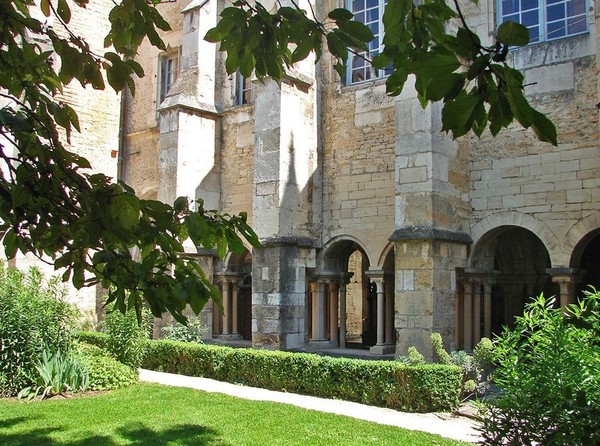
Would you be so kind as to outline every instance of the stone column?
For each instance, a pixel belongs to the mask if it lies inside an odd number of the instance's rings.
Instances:
[[[346,310],[346,290],[347,292],[345,280],[341,280],[339,285],[340,305],[340,335],[339,344],[340,348],[346,348],[346,322],[347,324],[346,317],[347,317]]]
[[[339,306],[338,301],[338,287],[336,281],[329,281],[327,285],[328,285],[329,296],[330,310],[330,341],[333,347],[337,347],[339,344],[339,337],[338,332],[339,328],[338,323]]]
[[[484,336],[490,339],[492,334],[491,329],[492,301],[491,299],[492,285],[490,281],[485,281],[483,285],[484,287],[484,297],[483,301],[484,313]]]
[[[311,342],[321,342],[326,341],[325,333],[326,329],[326,322],[325,318],[326,312],[325,285],[322,281],[319,281],[311,283],[313,292],[312,309],[312,326],[311,331],[312,335]]]
[[[239,334],[238,307],[238,281],[233,279],[232,284],[232,291],[231,310],[231,314],[232,336],[239,338]]]
[[[462,346],[465,351],[472,351],[473,331],[473,282],[469,279],[465,279],[464,282],[463,316],[463,339]]]
[[[223,280],[221,283],[221,292],[223,312],[223,324],[222,335],[226,336],[230,334],[230,304],[229,285],[229,281]]]
[[[481,307],[482,309],[481,283],[478,281],[474,281],[473,300],[473,347],[477,345],[481,338]]]
[[[563,309],[570,304],[575,303],[576,299],[575,292],[575,287],[579,280],[582,274],[581,270],[569,268],[562,268],[550,268],[546,270],[549,275],[551,275],[553,282],[558,284],[560,288],[560,305]]]
[[[386,345],[385,338],[386,329],[385,325],[387,317],[386,315],[385,294],[385,287],[384,272],[379,270],[370,270],[365,274],[376,284],[377,292],[377,336],[376,345],[370,348],[370,353],[376,355],[390,354],[394,352],[394,345]]]

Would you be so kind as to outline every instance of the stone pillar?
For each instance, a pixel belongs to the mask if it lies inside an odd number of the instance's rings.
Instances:
[[[306,335],[305,319],[306,269],[316,267],[316,232],[313,228],[313,178],[317,170],[317,137],[316,96],[314,84],[314,64],[303,64],[302,71],[291,70],[279,84],[269,79],[255,85],[254,157],[253,216],[252,225],[263,245],[253,250],[253,346],[282,349],[304,348]]]
[[[487,281],[483,283],[484,289],[484,296],[483,300],[484,316],[484,336],[490,339],[492,334],[491,329],[492,303],[491,297],[492,285],[491,281]]]
[[[233,279],[232,283],[231,316],[231,328],[233,336],[239,338],[239,331],[238,310],[238,305],[239,307],[238,298],[238,281]]]
[[[327,285],[328,285],[329,296],[330,310],[329,314],[330,316],[330,342],[333,347],[337,347],[339,344],[339,337],[338,333],[339,328],[338,323],[339,306],[338,299],[338,288],[337,283],[333,281],[329,281]]]
[[[465,267],[467,260],[467,247],[472,242],[468,234],[470,206],[467,196],[470,190],[469,175],[469,146],[461,141],[454,141],[441,130],[441,105],[436,103],[422,109],[410,80],[405,89],[397,98],[395,112],[395,168],[396,176],[395,213],[395,231],[389,239],[394,242],[395,268],[395,297],[397,345],[396,354],[405,355],[409,346],[415,346],[425,357],[432,358],[433,354],[429,337],[432,332],[439,332],[448,346],[455,333],[456,268]]]
[[[550,268],[545,271],[551,276],[553,282],[558,284],[560,289],[560,305],[563,309],[568,305],[576,302],[576,298],[575,294],[577,285],[583,272],[579,270],[565,267],[563,268],[560,267],[556,268]]]
[[[220,184],[217,159],[218,113],[215,102],[216,45],[206,42],[203,38],[207,31],[216,25],[217,15],[217,2],[207,2],[201,5],[197,2],[193,2],[181,12],[184,16],[180,54],[180,74],[158,109],[159,117],[158,166],[158,200],[171,204],[178,197],[183,196],[189,198],[191,209],[195,209],[195,201],[200,198],[204,200],[206,209],[218,209],[220,200]],[[189,238],[184,243],[184,250],[189,253],[199,252]]]
[[[473,298],[473,347],[477,345],[481,338],[481,325],[482,319],[481,315],[482,303],[481,286],[483,285],[478,281],[474,281]]]
[[[224,335],[230,335],[230,308],[231,310],[230,304],[229,285],[229,281],[223,280],[221,283],[221,292],[223,311],[223,323],[222,328],[223,326],[222,333]]]
[[[339,285],[340,305],[340,335],[339,344],[340,348],[346,348],[346,319],[347,315],[346,304],[347,306],[346,297],[346,284],[345,280],[341,280]]]
[[[473,282],[469,279],[465,279],[464,282],[463,317],[463,337],[462,348],[466,351],[471,351],[473,346]]]
[[[386,325],[385,327],[387,316],[386,317],[385,292],[385,286],[386,284],[383,271],[379,271],[370,270],[365,274],[376,284],[377,292],[377,332],[376,330],[377,336],[376,345],[370,348],[370,353],[376,355],[380,355],[393,353],[395,349],[393,345],[387,345],[385,341]]]
[[[311,341],[321,342],[326,341],[325,330],[326,332],[326,322],[325,318],[326,312],[325,285],[322,281],[312,282],[313,287],[312,316],[312,323],[311,330],[312,336]]]

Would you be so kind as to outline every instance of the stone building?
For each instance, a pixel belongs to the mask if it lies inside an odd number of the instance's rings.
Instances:
[[[558,125],[559,147],[539,142],[531,132],[514,126],[496,136],[464,137],[455,141],[441,131],[440,105],[422,109],[410,84],[397,98],[385,95],[385,72],[372,69],[360,59],[351,57],[347,76],[341,80],[328,53],[316,63],[310,58],[294,67],[280,84],[227,75],[217,47],[202,40],[207,30],[216,24],[223,0],[187,0],[159,6],[174,29],[163,36],[169,50],[160,53],[144,43],[138,54],[147,76],[138,82],[136,97],[124,98],[121,177],[143,197],[169,201],[180,195],[204,199],[205,207],[231,213],[245,212],[264,245],[220,260],[214,253],[191,247],[222,292],[224,314],[208,306],[203,313],[209,337],[228,342],[246,339],[254,346],[280,349],[369,348],[372,354],[404,354],[411,344],[430,357],[429,333],[439,331],[448,347],[470,350],[478,340],[511,323],[529,297],[542,292],[556,295],[561,305],[571,302],[586,283],[600,285],[600,151],[598,145],[598,113],[597,26],[594,0],[535,0],[528,2],[486,0],[466,7],[467,18],[484,40],[490,38],[500,20],[520,20],[531,29],[532,44],[510,52],[511,61],[526,74],[528,100]],[[378,36],[371,49],[381,46],[381,16],[386,0],[355,0],[348,5]],[[318,15],[344,4],[341,0],[316,1]]]
[[[119,153],[119,140],[121,96],[109,87],[104,91],[95,90],[90,87],[84,88],[75,80],[63,89],[63,93],[57,96],[57,100],[68,102],[78,113],[81,132],[72,131],[70,143],[63,142],[66,148],[89,160],[94,170],[113,178],[118,177]],[[94,54],[104,54],[104,39],[111,27],[107,16],[114,5],[110,2],[92,0],[83,8],[71,4],[71,19],[68,26],[75,36],[84,36]],[[84,312],[89,322],[102,312],[102,301],[104,290],[93,287],[78,290],[68,285],[66,298]],[[36,267],[48,276],[56,275],[53,266],[45,262],[41,262],[35,256],[18,252],[15,258],[8,261],[9,265],[25,270],[32,266]],[[29,10],[33,16],[54,29],[59,35],[66,36],[67,32],[58,20],[52,15],[45,17],[39,8],[33,7]],[[50,49],[50,42],[42,40],[36,35],[37,43]],[[12,145],[5,144],[4,150],[12,150]],[[0,107],[4,105],[0,99]],[[0,257],[4,257],[4,251]]]

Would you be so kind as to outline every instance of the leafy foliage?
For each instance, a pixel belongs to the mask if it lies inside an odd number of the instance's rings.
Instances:
[[[198,344],[158,340],[147,342],[147,353],[142,366],[148,369],[210,378],[228,382],[329,398],[336,398],[412,412],[449,411],[457,406],[460,392],[460,368],[453,366],[432,364],[416,366],[408,366],[395,361],[375,361],[325,357],[312,354],[230,348]]]
[[[104,329],[108,336],[106,348],[118,361],[133,368],[138,368],[142,362],[145,352],[145,342],[149,336],[149,314],[147,310],[142,310],[142,323],[139,323],[135,313],[131,313],[123,314],[117,311],[113,311],[107,314],[104,323]]]
[[[112,390],[134,384],[138,379],[137,371],[111,357],[108,352],[97,346],[83,343],[77,343],[76,350],[82,365],[89,378],[89,390],[100,391]]]
[[[222,257],[228,249],[241,251],[243,235],[252,245],[259,245],[256,236],[247,224],[245,215],[233,216],[205,210],[200,201],[193,212],[186,198],[178,198],[172,205],[136,197],[133,190],[122,183],[115,184],[106,175],[86,173],[91,166],[88,161],[65,148],[62,135],[69,141],[72,131],[81,131],[76,111],[60,99],[65,86],[75,81],[85,87],[104,89],[107,82],[117,93],[128,87],[133,94],[135,76],[143,77],[142,67],[132,59],[144,37],[158,48],[166,49],[156,30],[168,30],[169,26],[154,7],[158,1],[119,0],[109,14],[111,28],[103,42],[115,50],[99,55],[92,52],[87,42],[69,30],[72,7],[85,8],[87,1],[43,0],[16,0],[0,3],[0,130],[0,233],[6,254],[10,259],[19,251],[45,258],[53,262],[56,268],[64,268],[63,280],[71,280],[76,288],[98,284],[110,290],[108,302],[123,312],[132,307],[141,318],[142,301],[146,300],[155,317],[168,310],[180,322],[186,321],[182,311],[189,305],[197,313],[209,298],[218,299],[218,294],[193,257],[184,254],[182,242],[189,237],[197,246],[216,248]],[[30,12],[37,9],[46,17],[55,16],[56,29],[47,25]]]
[[[525,128],[532,128],[539,139],[557,145],[557,138],[555,126],[542,114],[531,107],[523,94],[523,75],[505,62],[510,47],[526,45],[530,39],[527,27],[514,23],[505,23],[499,26],[495,42],[486,47],[467,24],[458,1],[454,0],[451,8],[444,0],[430,0],[419,2],[408,0],[388,0],[383,17],[385,31],[383,51],[371,61],[375,67],[384,68],[392,63],[393,71],[387,80],[387,93],[399,96],[410,76],[414,75],[416,91],[423,106],[436,101],[443,101],[442,118],[443,130],[451,132],[455,138],[472,131],[479,137],[487,127],[494,137],[501,129],[509,126],[515,119]],[[239,0],[223,10],[220,22],[204,37],[210,42],[221,42],[221,50],[227,52],[226,68],[229,74],[238,70],[247,77],[254,70],[258,79],[269,76],[279,81],[294,62],[306,58],[312,50],[319,59],[322,53],[322,35],[329,51],[337,60],[335,68],[343,78],[349,51],[368,51],[368,43],[374,38],[369,28],[353,19],[352,13],[343,9],[335,9],[323,20],[319,20],[313,10],[311,19],[295,2],[295,7],[282,7],[270,14],[260,3]]]
[[[60,300],[64,292],[62,286],[55,280],[45,284],[39,271],[33,268],[26,274],[12,268],[6,268],[5,264],[0,262],[0,396],[11,396],[32,383],[37,373],[36,362],[46,347],[51,353],[56,351],[69,352],[72,334],[70,328],[74,320],[75,312],[70,305]]]
[[[19,392],[18,397],[31,399],[39,396],[43,399],[69,392],[85,391],[88,387],[89,378],[84,368],[79,360],[76,356],[62,353],[59,349],[52,353],[48,348],[43,350],[41,360],[36,362],[36,370],[38,375],[35,380],[34,384],[23,389]]]
[[[202,343],[203,335],[207,332],[208,328],[204,325],[199,317],[188,317],[187,325],[177,324],[166,326],[161,328],[163,339],[168,340],[184,342],[193,342]]]
[[[517,317],[514,330],[506,329],[496,341],[494,381],[502,390],[501,395],[491,403],[483,424],[482,435],[486,445],[531,445],[535,444],[586,445],[600,445],[600,339],[598,328],[600,321],[600,293],[594,292],[584,296],[578,304],[570,305],[563,314],[563,309],[554,308],[555,300],[542,295],[527,305],[523,316]]]
[[[482,395],[489,389],[489,384],[487,380],[490,369],[491,359],[493,352],[493,348],[491,340],[485,337],[480,340],[476,346],[472,356],[464,351],[453,351],[449,353],[444,349],[441,335],[438,333],[431,333],[430,338],[434,354],[440,363],[450,365],[454,365],[460,367],[462,371],[461,398],[466,399],[475,395]]]

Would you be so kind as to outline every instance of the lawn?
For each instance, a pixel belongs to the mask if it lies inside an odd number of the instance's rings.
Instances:
[[[73,445],[80,446],[145,445],[219,445],[223,446],[254,445],[430,445],[465,445],[469,444],[436,436],[303,409],[278,403],[250,401],[188,389],[148,384],[138,384],[127,388],[96,396],[28,403],[0,400],[0,445]]]

